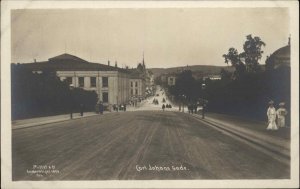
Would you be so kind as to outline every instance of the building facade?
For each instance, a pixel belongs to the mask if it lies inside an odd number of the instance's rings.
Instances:
[[[104,105],[115,104],[126,103],[129,98],[129,79],[128,74],[117,72],[119,71],[56,71],[57,75],[61,81],[67,81],[71,86],[71,84],[75,87],[90,91],[95,91],[98,96],[98,101],[103,103]]]
[[[128,102],[130,97],[130,74],[128,70],[101,64],[88,62],[75,56],[68,54],[64,54],[48,59],[48,61],[41,62],[37,62],[24,64],[25,66],[34,72],[41,73],[47,70],[54,71],[61,81],[65,81],[76,88],[81,88],[85,90],[94,91],[98,94],[98,102],[102,102],[106,106],[110,106],[114,104],[123,104]]]
[[[130,96],[132,99],[135,98],[144,98],[145,96],[145,83],[143,79],[141,78],[132,78],[128,81],[130,81]]]

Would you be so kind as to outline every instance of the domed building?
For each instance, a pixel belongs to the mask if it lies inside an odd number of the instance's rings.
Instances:
[[[291,54],[290,49],[290,39],[289,37],[288,45],[284,46],[285,47],[280,48],[273,53],[269,56],[267,57],[266,62],[266,69],[276,69],[280,67],[289,67],[290,69],[290,58]]]

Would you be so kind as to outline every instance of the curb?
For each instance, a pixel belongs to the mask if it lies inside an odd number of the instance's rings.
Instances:
[[[12,124],[12,130],[25,129],[25,128],[36,127],[45,125],[49,124],[56,123],[64,122],[73,120],[85,118],[99,115],[100,114],[96,114],[92,115],[89,115],[81,117],[76,117],[72,119],[68,118],[67,118],[56,120],[49,121],[39,122],[24,124],[16,126],[13,126]]]

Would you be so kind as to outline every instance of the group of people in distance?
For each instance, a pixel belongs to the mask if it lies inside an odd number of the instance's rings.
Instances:
[[[158,100],[154,98],[152,103],[156,105],[160,104],[159,103]]]
[[[269,107],[267,111],[268,123],[267,131],[268,130],[278,130],[280,128],[286,127],[285,122],[285,117],[287,114],[288,113],[284,106],[285,106],[285,103],[283,102],[279,103],[279,108],[276,110],[274,106],[274,101],[270,101],[269,103]],[[277,122],[276,120],[277,117]]]
[[[166,108],[172,108],[172,105],[170,104],[165,104],[167,105],[163,104],[162,107],[163,112],[165,109]]]
[[[126,104],[122,104],[118,105],[114,104],[113,106],[113,110],[118,112],[119,110],[122,111],[126,111]]]
[[[188,112],[194,114],[192,113],[197,113],[197,108],[198,108],[197,104],[190,104],[186,107],[188,107]]]

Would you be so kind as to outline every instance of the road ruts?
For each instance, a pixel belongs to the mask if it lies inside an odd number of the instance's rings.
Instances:
[[[12,130],[13,180],[119,180],[188,179],[279,179],[289,178],[291,168],[260,152],[248,145],[240,142],[198,121],[187,114],[165,111],[137,111],[135,112],[122,112],[96,116],[37,127],[16,130]],[[35,165],[53,165],[61,172],[58,174],[45,175],[41,177],[25,173]],[[169,167],[171,170],[159,171],[149,170],[149,166]],[[184,166],[186,170],[172,172],[172,166],[177,167]],[[136,170],[137,166],[148,168],[143,170]]]

